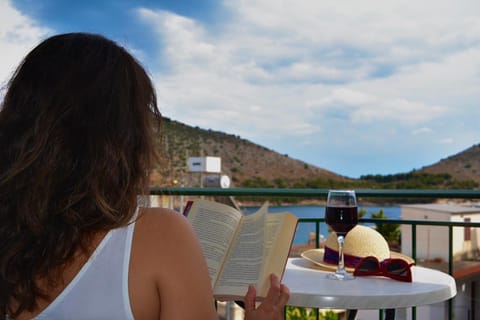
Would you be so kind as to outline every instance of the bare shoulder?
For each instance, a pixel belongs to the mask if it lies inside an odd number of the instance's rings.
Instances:
[[[138,219],[138,221],[146,220],[149,222],[156,222],[161,221],[168,222],[168,221],[172,222],[177,221],[177,223],[182,223],[182,221],[186,221],[186,219],[183,215],[176,211],[170,209],[164,208],[140,208]]]
[[[173,258],[178,259],[181,251],[192,252],[198,252],[199,246],[198,241],[189,221],[181,214],[170,209],[158,208],[144,208],[141,211],[135,227],[135,235],[134,240],[142,249],[145,253],[152,251],[156,254],[149,257],[152,259],[158,259],[165,268]]]
[[[147,310],[157,310],[160,319],[193,319],[197,316],[193,310],[203,315],[202,319],[210,319],[214,318],[210,280],[200,244],[189,222],[182,214],[168,209],[158,208],[146,208],[141,210],[135,226],[130,267],[130,281],[133,307],[135,318],[146,319],[142,314]],[[149,293],[146,292],[146,288],[150,288]]]
[[[191,231],[190,225],[187,219],[181,214],[175,211],[169,209],[163,208],[142,208],[140,211],[139,216],[136,223],[136,229],[145,232],[153,232],[153,236],[158,235],[156,231],[173,231],[172,228],[177,232],[181,229],[187,232]]]

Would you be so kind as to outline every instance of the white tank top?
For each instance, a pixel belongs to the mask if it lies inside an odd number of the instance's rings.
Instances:
[[[111,230],[100,243],[90,258],[75,277],[65,288],[62,292],[50,305],[33,319],[37,320],[45,319],[54,320],[113,320],[134,319],[130,304],[128,288],[128,274],[132,239],[135,222],[125,227]]]

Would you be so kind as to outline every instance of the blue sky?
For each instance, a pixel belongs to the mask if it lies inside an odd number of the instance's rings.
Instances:
[[[49,0],[0,0],[0,50],[2,54],[0,81],[3,86],[21,59],[37,42],[53,34],[76,31],[101,33],[126,47],[142,62],[154,81],[163,115],[189,125],[234,134],[283,154],[349,177],[357,177],[368,174],[391,174],[407,172],[432,164],[480,142],[480,0],[362,0],[222,0],[171,0],[149,1],[133,0],[73,1]]]

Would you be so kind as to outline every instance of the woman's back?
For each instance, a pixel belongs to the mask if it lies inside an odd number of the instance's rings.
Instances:
[[[53,292],[61,292],[53,300],[53,296],[42,306],[43,310],[36,310],[29,317],[35,315],[35,319],[119,319],[133,319],[128,294],[128,269],[132,236],[134,224],[127,227],[113,229],[106,234],[88,259],[69,282],[62,281]],[[74,266],[80,264],[73,261]]]
[[[71,268],[67,268],[65,275],[73,273],[83,261],[84,263],[70,281],[63,283],[53,290],[57,295],[39,304],[39,309],[18,316],[17,320],[30,319],[91,319],[168,319],[177,317],[181,314],[181,319],[215,319],[209,281],[205,281],[207,270],[197,242],[187,221],[179,214],[166,209],[154,208],[141,208],[138,220],[128,226],[111,230],[98,243],[91,257],[86,262],[81,258],[73,262]],[[199,301],[197,294],[202,293],[203,300]],[[169,292],[165,296],[161,292]]]

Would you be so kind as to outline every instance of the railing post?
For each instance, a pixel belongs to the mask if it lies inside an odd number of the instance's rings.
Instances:
[[[411,227],[412,227],[412,257],[416,262],[417,250],[416,252],[417,244],[417,226],[414,222]],[[413,307],[411,308],[412,312],[412,320],[416,320],[416,307]]]
[[[412,228],[411,232],[412,240],[412,257],[415,261],[416,259],[416,254],[417,256],[416,247],[416,237],[417,233],[416,226],[418,226],[414,223],[412,223],[411,228]]]
[[[453,226],[449,224],[448,228],[449,232],[449,261],[448,265],[449,273],[452,277],[453,275]],[[453,304],[454,298],[452,298],[448,300],[448,309],[449,319],[452,320],[454,311]]]
[[[315,247],[318,248],[320,247],[320,221],[317,220],[315,223],[315,232],[316,236],[315,241]],[[320,319],[320,311],[317,307],[315,310],[315,319],[318,320]]]

